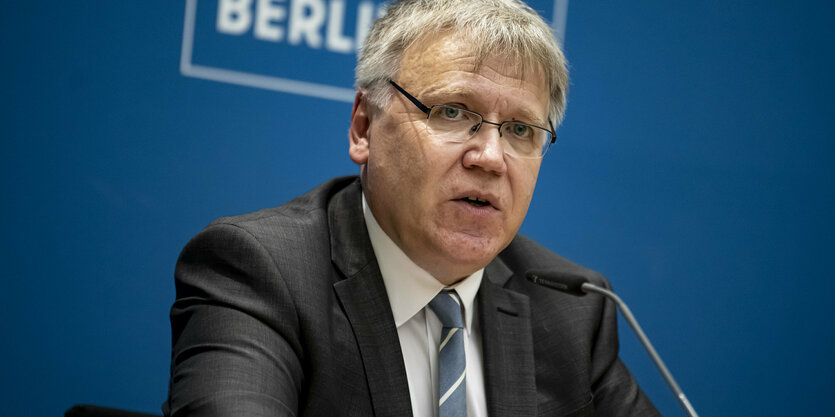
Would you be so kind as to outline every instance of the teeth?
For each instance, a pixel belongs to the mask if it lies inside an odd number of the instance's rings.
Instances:
[[[486,206],[490,204],[487,200],[481,199],[477,197],[473,196],[469,196],[462,199],[466,201],[473,206],[482,207]]]

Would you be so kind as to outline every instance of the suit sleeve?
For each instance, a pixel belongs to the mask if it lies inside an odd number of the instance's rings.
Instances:
[[[622,416],[626,417],[661,416],[640,388],[634,378],[618,356],[619,347],[617,323],[617,310],[613,301],[605,298],[600,325],[592,352],[592,387],[594,398],[595,414],[603,416]],[[607,281],[598,275],[597,284],[611,289]]]
[[[168,402],[162,406],[167,416],[294,416],[297,412],[303,374],[297,312],[274,260],[252,234],[234,225],[214,223],[192,239],[180,254],[175,271],[176,299],[171,310],[172,342],[172,360]]]

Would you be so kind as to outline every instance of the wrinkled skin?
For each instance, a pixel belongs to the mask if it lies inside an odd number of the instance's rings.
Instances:
[[[362,166],[363,189],[370,208],[383,230],[414,262],[446,285],[454,283],[488,264],[516,235],[527,212],[535,187],[541,160],[516,158],[504,154],[502,141],[496,128],[486,124],[466,143],[443,142],[434,137],[426,126],[426,116],[397,91],[386,109],[377,109],[361,91],[357,94],[352,114],[349,155],[354,162]],[[519,120],[547,127],[548,91],[541,70],[528,68],[524,74],[518,66],[510,65],[501,57],[491,56],[475,69],[475,59],[463,39],[448,35],[412,45],[405,53],[399,74],[393,80],[428,106],[436,104],[456,104],[480,113],[489,121]],[[463,201],[463,197],[477,197],[491,204],[482,207]]]

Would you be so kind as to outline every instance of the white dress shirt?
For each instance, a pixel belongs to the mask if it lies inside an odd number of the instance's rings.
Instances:
[[[465,344],[467,373],[466,378],[466,397],[468,417],[481,417],[487,415],[483,371],[481,336],[475,302],[475,297],[483,277],[483,269],[479,270],[452,286],[446,287],[426,271],[414,263],[390,238],[380,227],[370,210],[363,193],[363,211],[369,235],[381,272],[397,329],[408,381],[413,413],[414,417],[437,417],[439,395],[438,348],[442,324],[427,305],[441,290],[448,288],[456,290],[464,305]]]

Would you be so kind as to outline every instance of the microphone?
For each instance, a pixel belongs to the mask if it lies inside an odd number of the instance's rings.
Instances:
[[[582,275],[565,271],[532,269],[526,272],[526,278],[533,283],[576,296],[585,296],[587,292],[583,290],[582,285],[588,283],[588,279]]]
[[[576,296],[584,296],[588,293],[596,293],[604,296],[614,301],[650,356],[658,369],[688,415],[692,417],[698,417],[697,413],[650,342],[626,304],[613,292],[593,284],[584,276],[573,272],[550,269],[533,269],[526,272],[526,278],[535,284]]]

